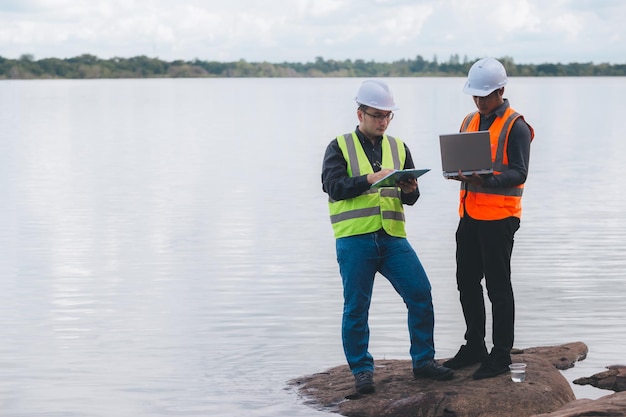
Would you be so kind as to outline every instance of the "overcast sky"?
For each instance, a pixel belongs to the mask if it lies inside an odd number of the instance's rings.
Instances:
[[[388,62],[420,56],[427,60],[447,61],[453,53],[470,60],[487,56],[512,57],[516,63],[557,63],[584,62],[626,64],[626,0],[265,0],[0,0],[0,56],[13,59],[29,53],[36,59],[53,57],[68,58],[84,54],[96,55],[101,58],[147,56],[169,61],[176,59],[230,62],[243,59],[249,62],[313,62],[318,56],[325,59]]]

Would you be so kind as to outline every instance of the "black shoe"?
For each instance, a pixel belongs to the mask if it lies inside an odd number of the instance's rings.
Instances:
[[[512,363],[510,355],[502,354],[494,354],[492,350],[492,352],[481,364],[477,371],[473,375],[473,379],[476,380],[494,377],[501,374],[507,373],[509,370],[508,366]]]
[[[483,362],[488,356],[488,354],[485,346],[483,345],[477,347],[473,347],[468,345],[463,345],[454,357],[444,362],[443,361],[443,366],[453,369],[458,369],[479,363]]]
[[[364,371],[358,373],[354,375],[355,379],[355,385],[357,393],[362,394],[369,394],[374,392],[375,388],[373,380],[373,372],[369,371]]]
[[[413,372],[414,378],[428,378],[440,381],[447,380],[451,379],[454,375],[453,370],[443,366],[439,364],[433,360],[430,360],[424,365],[418,368],[413,368]]]

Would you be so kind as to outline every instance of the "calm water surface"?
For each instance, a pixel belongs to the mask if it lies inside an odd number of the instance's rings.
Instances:
[[[287,380],[345,363],[340,341],[341,291],[325,198],[320,185],[321,160],[328,141],[356,126],[354,98],[360,79],[201,79],[189,80],[0,81],[0,232],[0,416],[135,416],[320,416],[328,414],[308,408],[286,384]],[[626,78],[513,78],[505,95],[536,129],[521,229],[516,236],[513,265],[517,307],[516,348],[584,341],[591,348],[587,359],[563,374],[568,380],[602,371],[605,365],[624,363],[626,292],[626,196],[621,187],[626,151],[622,125]],[[470,98],[461,93],[463,78],[388,80],[401,107],[388,132],[407,141],[418,167],[433,169],[420,180],[421,200],[407,211],[409,237],[432,280],[436,317],[436,346],[439,359],[453,355],[462,342],[463,324],[454,281],[454,233],[457,221],[457,184],[441,178],[437,134],[456,131],[463,116],[474,108]],[[376,358],[409,359],[404,307],[385,279],[377,280],[371,315],[371,351]],[[578,398],[597,398],[611,392],[572,385]]]

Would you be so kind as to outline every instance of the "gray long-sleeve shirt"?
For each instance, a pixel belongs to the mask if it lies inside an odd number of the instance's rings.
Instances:
[[[507,149],[507,153],[509,170],[497,175],[488,176],[484,178],[483,187],[497,188],[514,187],[524,183],[527,178],[530,154],[531,134],[530,128],[523,118],[519,118],[514,122],[509,135]],[[479,130],[488,130],[498,115],[501,118],[506,110],[510,106],[507,98],[503,104],[497,108],[493,114],[488,117],[480,115],[480,123]]]

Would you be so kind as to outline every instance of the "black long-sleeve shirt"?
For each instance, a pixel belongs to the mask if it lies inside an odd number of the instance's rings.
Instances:
[[[358,196],[369,189],[370,185],[367,180],[367,175],[352,177],[348,176],[346,161],[336,139],[333,139],[327,147],[324,157],[321,176],[322,182],[322,190],[328,194],[330,198],[336,201],[353,198]],[[382,159],[382,136],[378,137],[375,144],[372,144],[357,127],[356,134],[375,172],[380,171]],[[414,192],[407,194],[401,192],[401,198],[403,203],[409,205],[413,205],[419,197],[419,187]],[[410,152],[405,143],[406,157],[403,169],[410,169],[414,168],[414,163]]]

